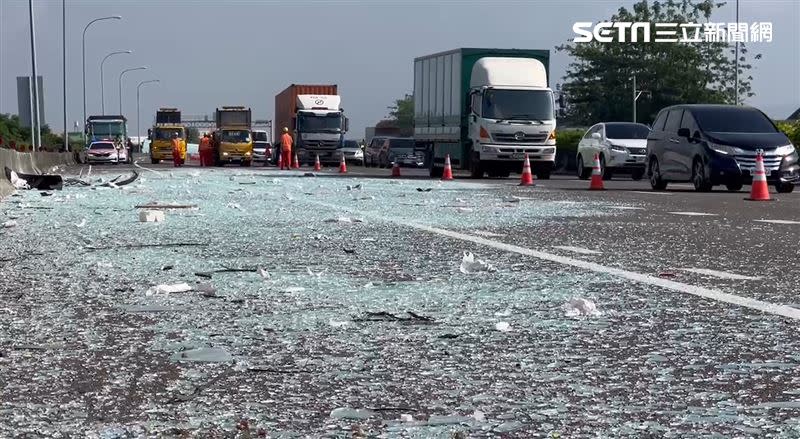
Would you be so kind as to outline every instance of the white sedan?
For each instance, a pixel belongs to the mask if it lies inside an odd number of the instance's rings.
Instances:
[[[603,179],[608,180],[616,173],[629,173],[633,180],[641,180],[645,173],[647,140],[650,130],[646,125],[629,122],[611,122],[596,124],[589,129],[578,144],[577,161],[577,168],[578,178],[587,179],[591,176],[595,154],[599,155],[600,163],[603,174]]]

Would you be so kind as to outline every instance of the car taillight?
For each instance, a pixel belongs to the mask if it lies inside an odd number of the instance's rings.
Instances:
[[[481,139],[490,139],[490,136],[487,130],[482,126],[481,125],[479,135]]]

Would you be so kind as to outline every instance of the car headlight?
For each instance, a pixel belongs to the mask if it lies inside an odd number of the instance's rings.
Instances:
[[[610,148],[614,151],[621,152],[627,152],[627,150],[624,146],[612,144],[610,144]]]
[[[775,150],[775,154],[778,155],[783,156],[791,154],[795,152],[795,147],[791,144],[779,147]]]
[[[734,155],[741,154],[745,151],[739,148],[726,145],[721,145],[717,144],[709,143],[710,148],[716,152],[723,155]]]
[[[249,152],[245,152],[244,156],[245,154],[245,156],[249,156],[252,154]]]
[[[223,152],[223,156],[228,156],[229,154],[227,152]]]

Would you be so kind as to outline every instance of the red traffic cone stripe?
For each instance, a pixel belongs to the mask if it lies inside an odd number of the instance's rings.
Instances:
[[[295,152],[294,159],[292,166],[294,169],[298,169],[300,168],[298,156]]]
[[[528,154],[526,152],[525,159],[523,165],[523,170],[522,172],[520,186],[530,186],[534,185],[533,177],[532,173]]]
[[[591,179],[589,190],[604,190],[604,186],[602,176],[602,170],[601,168],[599,154],[595,154]]]
[[[392,169],[392,177],[399,177],[401,176],[399,164],[396,162],[394,162]]]
[[[318,154],[316,156],[314,168],[314,171],[319,171],[321,170],[321,166]]]
[[[346,161],[345,160],[344,156],[342,156],[339,169],[339,173],[347,173]]]
[[[750,196],[747,200],[756,201],[769,201],[771,200],[769,192],[763,160],[763,153],[758,150],[756,158],[756,168],[753,177]]]
[[[450,157],[448,153],[445,158],[445,163],[442,178],[442,180],[453,180],[453,177],[450,159]]]

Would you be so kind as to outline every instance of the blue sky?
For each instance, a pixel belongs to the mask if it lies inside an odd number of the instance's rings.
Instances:
[[[152,121],[156,106],[178,106],[186,114],[211,114],[217,105],[249,105],[257,118],[272,118],[274,95],[291,83],[338,83],[343,105],[351,120],[351,137],[363,138],[364,129],[383,117],[393,100],[413,90],[412,58],[457,47],[489,47],[551,49],[552,84],[560,82],[570,59],[552,48],[571,38],[574,21],[598,21],[609,17],[620,7],[633,5],[633,0],[491,1],[404,1],[303,1],[91,0],[67,0],[68,110],[70,125],[82,118],[81,59],[81,32],[90,18],[120,14],[124,19],[96,23],[87,33],[87,98],[89,115],[100,112],[99,65],[103,56],[111,51],[131,49],[135,53],[112,57],[106,64],[106,107],[118,109],[118,77],[120,69],[148,65],[150,70],[125,74],[123,104],[132,129],[136,126],[136,85],[143,80],[158,78],[161,84],[142,87],[142,131]],[[784,118],[800,106],[800,0],[740,0],[741,21],[772,21],[774,28],[774,42],[750,45],[753,51],[764,54],[753,70],[755,97],[747,101],[775,118]],[[27,0],[4,0],[0,2],[0,113],[17,113],[16,77],[31,74]],[[57,131],[62,131],[61,42],[61,0],[36,0],[38,67],[44,77],[46,121]],[[712,20],[722,22],[735,21],[733,2],[720,9]]]

